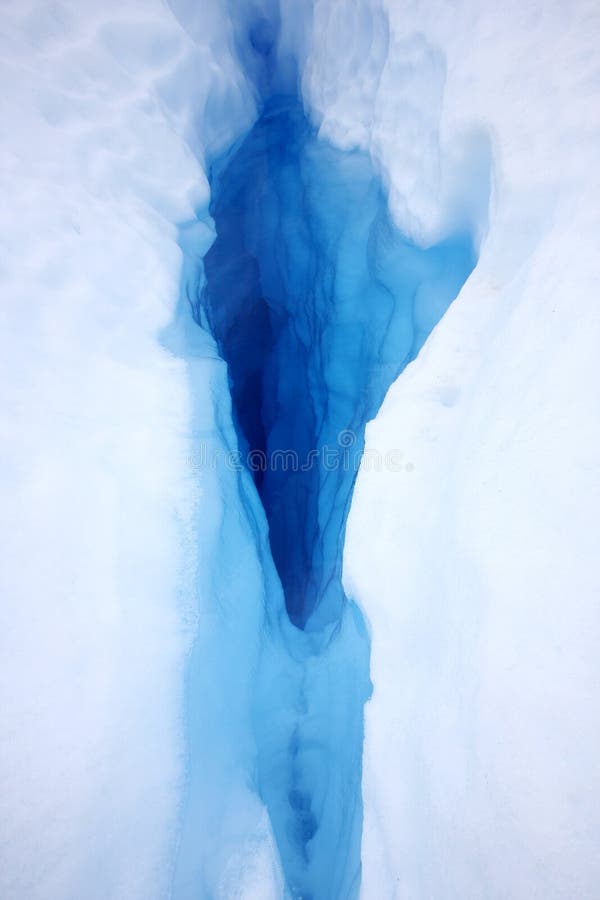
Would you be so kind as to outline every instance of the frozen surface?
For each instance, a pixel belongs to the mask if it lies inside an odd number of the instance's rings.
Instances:
[[[150,900],[167,896],[173,868],[185,772],[183,676],[188,652],[201,620],[204,638],[214,637],[216,599],[198,591],[199,547],[212,547],[216,525],[204,511],[211,484],[202,485],[193,455],[195,407],[205,410],[203,428],[215,429],[210,377],[219,363],[205,359],[192,405],[185,362],[162,347],[159,335],[170,324],[178,297],[181,261],[176,229],[208,196],[198,138],[191,152],[195,116],[203,114],[202,142],[229,142],[252,116],[252,104],[230,60],[223,15],[205,16],[203,45],[196,44],[162,3],[27,3],[3,7],[0,63],[2,86],[2,179],[1,252],[2,536],[1,599],[0,896],[12,900]],[[253,896],[267,897],[268,872],[277,870],[265,811],[233,768],[222,765],[219,797],[206,790],[202,806],[227,851],[208,874],[214,896]],[[224,96],[237,121],[211,121],[205,110],[208,95]],[[215,689],[202,705],[201,726],[209,734],[211,703],[223,703]],[[237,678],[244,684],[244,656],[237,656]],[[227,828],[235,828],[235,840],[227,843]],[[235,804],[235,822],[226,816]]]
[[[264,581],[265,641],[256,683],[253,723],[257,749],[257,789],[269,812],[288,890],[293,897],[315,900],[351,900],[358,895],[361,867],[363,706],[370,693],[368,637],[359,611],[344,594],[341,576],[345,524],[363,446],[365,422],[375,416],[390,384],[419,350],[474,267],[476,259],[472,224],[459,209],[452,232],[425,249],[405,238],[389,216],[387,193],[369,156],[354,147],[344,151],[329,145],[306,116],[297,89],[298,54],[286,48],[281,22],[271,14],[246,21],[246,35],[238,30],[236,47],[242,67],[255,91],[261,114],[249,134],[221,156],[209,158],[210,206],[216,237],[194,279],[191,268],[185,285],[198,325],[211,333],[227,368],[239,457],[241,511],[253,523]],[[233,518],[221,527],[220,542],[234,558],[241,546]],[[189,867],[187,850],[179,854],[179,872]],[[182,239],[187,247],[194,234],[185,228]],[[225,485],[233,480],[224,470],[218,476]],[[191,677],[191,695],[203,696]],[[213,591],[223,578],[217,567]]]
[[[590,4],[506,4],[500,13],[491,6],[421,4],[390,8],[395,45],[412,61],[413,140],[423,149],[410,168],[404,164],[410,149],[399,124],[386,131],[383,111],[368,133],[401,196],[415,199],[396,206],[399,219],[414,217],[423,232],[434,229],[435,217],[425,198],[432,179],[424,164],[438,134],[442,147],[471,122],[490,131],[494,147],[495,197],[478,267],[417,361],[401,376],[367,435],[368,448],[399,448],[411,470],[401,475],[361,473],[350,518],[345,560],[346,587],[363,608],[371,627],[373,697],[365,712],[363,891],[364,898],[592,898],[597,896],[599,819],[598,615],[599,577],[595,544],[599,491],[597,255],[594,248],[600,210],[596,159],[599,143],[598,9]],[[428,120],[432,55],[423,53],[423,40],[444,54],[446,76],[435,121]],[[339,98],[328,127],[340,133],[355,101]],[[393,95],[384,68],[374,106],[392,111]],[[360,90],[358,79],[346,91]]]
[[[228,366],[234,410],[242,449],[248,450],[248,462],[269,523],[272,554],[283,585],[288,613],[294,624],[313,629],[338,620],[344,600],[340,580],[344,524],[363,443],[364,423],[375,415],[391,382],[417,352],[475,265],[475,250],[469,233],[453,234],[426,250],[407,241],[389,219],[386,195],[365,154],[340,151],[317,139],[295,96],[271,97],[255,127],[229,162],[213,166],[211,211],[218,236],[202,262],[207,283],[195,304],[197,320],[210,329]]]
[[[391,382],[416,353],[476,263],[471,235],[456,233],[426,250],[409,243],[390,221],[385,192],[364,153],[339,151],[317,137],[295,95],[268,93],[260,119],[239,147],[211,165],[211,211],[217,235],[203,262],[198,287],[188,285],[198,323],[210,330],[227,365],[242,468],[251,470],[254,483],[240,496],[251,517],[259,497],[270,533],[262,551],[265,574],[264,601],[269,614],[277,668],[263,680],[255,720],[259,765],[259,790],[269,809],[287,880],[294,896],[347,900],[356,895],[360,874],[362,707],[369,693],[368,640],[357,609],[349,608],[340,580],[346,517],[362,452],[365,422],[375,415]],[[235,553],[240,539],[223,527],[220,540]],[[291,685],[281,693],[273,685],[284,677]],[[281,615],[281,589],[288,616]]]
[[[592,899],[597,895],[599,843],[597,533],[599,495],[597,254],[599,117],[598,4],[526,3],[350,2],[153,2],[25,2],[3,9],[0,44],[3,213],[0,217],[3,501],[1,595],[0,895],[15,900],[133,900],[276,899],[286,895],[279,857],[287,824],[279,799],[289,780],[291,755],[318,797],[323,756],[361,726],[339,701],[335,686],[368,679],[359,607],[369,624],[373,695],[366,708],[361,896],[369,900]],[[248,133],[259,114],[265,67],[243,42],[261,10],[280,35],[276,87],[288,91],[297,63],[307,121],[334,153],[360,153],[388,190],[394,226],[416,247],[429,248],[472,225],[482,254],[473,274],[415,362],[404,371],[367,434],[367,450],[402,454],[402,471],[362,470],[354,496],[344,561],[346,604],[327,652],[314,653],[314,636],[288,627],[267,540],[267,522],[250,476],[204,465],[204,451],[234,451],[238,445],[226,371],[213,341],[192,322],[185,290],[216,235],[209,207],[208,163]],[[342,770],[327,801],[334,818],[347,789]],[[263,57],[273,32],[254,26],[254,46]],[[340,856],[330,861],[333,879],[345,870]],[[493,202],[487,210],[489,168],[493,171]],[[302,818],[303,790],[291,796]],[[300,741],[289,741],[301,718]]]

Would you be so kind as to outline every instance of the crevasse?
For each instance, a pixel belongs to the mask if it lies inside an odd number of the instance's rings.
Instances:
[[[341,582],[345,525],[363,449],[365,422],[374,417],[390,384],[414,357],[474,267],[476,257],[471,233],[455,233],[431,248],[419,248],[399,232],[389,215],[386,192],[368,156],[357,151],[343,152],[320,139],[304,111],[293,72],[295,61],[277,56],[277,25],[260,19],[250,25],[243,56],[260,98],[260,116],[249,133],[210,165],[211,214],[217,234],[189,295],[197,324],[210,332],[227,367],[239,461],[252,478],[238,496],[239,514],[252,520],[264,577],[264,643],[252,701],[252,718],[257,750],[256,789],[268,810],[290,896],[307,900],[347,900],[358,894],[360,881],[361,767],[364,704],[370,694],[368,634],[357,606],[346,596]],[[379,465],[398,465],[382,454]],[[222,542],[236,537],[223,531]]]

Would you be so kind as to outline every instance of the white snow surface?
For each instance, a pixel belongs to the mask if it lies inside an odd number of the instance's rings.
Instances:
[[[492,146],[493,202],[477,268],[415,362],[401,375],[367,434],[368,448],[403,451],[404,471],[361,472],[351,513],[345,557],[345,584],[370,621],[374,694],[366,709],[362,898],[366,900],[593,900],[600,884],[599,644],[597,522],[600,494],[598,253],[600,118],[599,17],[597,3],[390,0],[382,9],[363,0],[316,0],[313,19],[297,32],[305,54],[303,96],[323,135],[344,147],[368,147],[389,182],[394,215],[408,233],[427,244],[445,229],[465,185],[477,183],[482,155]],[[223,393],[223,367],[200,358],[191,365],[162,339],[177,312],[181,261],[176,228],[208,203],[203,153],[232,140],[253,120],[253,100],[235,65],[225,4],[126,0],[102,3],[26,1],[2,8],[0,140],[3,208],[0,217],[2,472],[0,839],[0,896],[13,900],[156,900],[168,897],[186,772],[183,725],[184,673],[192,641],[217,627],[199,573],[218,534],[218,514],[204,515],[213,485],[200,479],[192,460],[199,426],[190,395],[191,370],[209,431],[215,393]],[[264,811],[233,763],[207,798],[199,844],[215,867],[211,897],[275,900],[283,891]],[[253,640],[232,677],[247,686],[255,650]],[[297,5],[288,0],[289,21],[297,24]]]
[[[444,180],[443,166],[427,170],[438,134],[442,153],[466,129],[482,129],[491,136],[495,177],[492,209],[478,267],[418,358],[393,386],[379,415],[367,430],[367,448],[403,451],[404,472],[362,472],[353,504],[345,555],[346,585],[362,606],[371,626],[373,698],[367,706],[364,775],[363,898],[455,900],[597,898],[600,881],[600,706],[598,512],[600,505],[600,314],[598,310],[600,199],[597,159],[600,148],[600,22],[597,4],[508,2],[502,5],[422,2],[389,4],[394,57],[411,59],[410,129],[405,128],[385,69],[374,95],[375,121],[362,138],[373,143],[393,182],[396,214],[425,235],[434,231],[440,212],[426,202]],[[426,71],[441,48],[446,68],[436,116],[426,104],[433,88]],[[327,128],[343,135],[350,101],[336,99]]]
[[[172,322],[178,300],[181,263],[176,224],[191,219],[209,197],[201,161],[204,146],[230,141],[253,117],[252,103],[232,64],[225,14],[205,11],[203,43],[198,44],[159,0],[94,3],[31,1],[3,6],[0,44],[2,212],[0,216],[2,499],[0,714],[0,896],[9,900],[150,900],[169,895],[185,772],[183,721],[184,670],[191,642],[212,601],[197,592],[198,545],[203,543],[202,490],[192,454],[194,440],[187,363],[162,347],[161,334]],[[213,897],[256,897],[256,881],[273,856],[265,812],[245,785],[230,785],[238,793],[236,816],[249,806],[233,857],[221,868]],[[212,121],[204,111],[208,96],[226,96],[232,120]],[[213,410],[209,362],[196,401]],[[217,832],[226,802],[226,790],[206,809]],[[249,864],[244,864],[245,835],[249,835]],[[262,835],[259,854],[254,853],[255,834]],[[201,141],[194,123],[203,116]]]

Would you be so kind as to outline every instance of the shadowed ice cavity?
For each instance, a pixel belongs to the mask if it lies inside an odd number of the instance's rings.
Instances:
[[[367,421],[374,417],[390,384],[415,355],[474,267],[475,255],[469,234],[458,234],[425,251],[408,242],[395,228],[389,216],[385,194],[367,157],[357,152],[344,153],[317,139],[296,97],[279,96],[270,100],[250,134],[231,155],[213,165],[211,212],[218,236],[204,259],[206,285],[196,305],[196,319],[208,326],[228,367],[234,414],[240,441],[268,520],[272,555],[282,583],[290,620],[301,628],[313,630],[338,622],[345,600],[340,580],[344,529]]]
[[[416,354],[476,264],[471,236],[459,233],[428,249],[418,248],[399,233],[389,216],[386,195],[367,155],[343,152],[318,139],[295,95],[271,96],[247,138],[211,166],[211,211],[217,237],[204,258],[204,287],[194,299],[194,316],[212,335],[227,366],[238,445],[266,517],[263,553],[270,551],[275,567],[265,569],[266,635],[253,710],[258,752],[257,786],[269,812],[291,896],[317,900],[349,899],[357,894],[360,876],[361,772],[364,703],[370,694],[367,635],[358,608],[346,599],[342,585],[342,556],[346,520],[368,420],[374,417],[390,384]],[[289,622],[278,616],[282,591]]]
[[[214,598],[214,610],[202,620],[188,673],[188,782],[183,827],[173,887],[173,900],[223,896],[213,888],[245,827],[241,812],[238,831],[234,811],[245,807],[239,780],[255,789],[267,807],[290,897],[306,900],[351,900],[359,894],[362,814],[361,773],[364,704],[370,693],[368,635],[358,607],[343,593],[342,558],[346,521],[368,420],[375,416],[391,383],[416,354],[476,264],[472,235],[462,231],[427,249],[414,245],[400,233],[389,216],[386,193],[367,155],[341,151],[319,139],[298,98],[296,63],[278,49],[279,15],[254,19],[239,0],[231,0],[239,61],[261,112],[252,130],[210,166],[210,214],[217,235],[209,248],[209,230],[198,223],[182,230],[184,296],[191,302],[198,338],[188,330],[179,351],[188,357],[193,399],[202,396],[200,380],[212,376],[216,446],[237,449],[233,467],[220,465],[213,479],[205,479],[205,517],[214,517],[219,546],[199,550],[206,594]],[[225,380],[209,361],[210,341],[227,367],[231,409],[224,394]],[[199,399],[194,428],[199,430],[206,415]]]

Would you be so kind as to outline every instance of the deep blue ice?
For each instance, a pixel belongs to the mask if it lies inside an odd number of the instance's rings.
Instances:
[[[474,267],[475,255],[470,235],[461,233],[429,249],[418,248],[398,233],[389,216],[385,191],[365,154],[340,152],[317,138],[296,96],[271,97],[253,130],[233,154],[213,167],[211,211],[218,237],[204,259],[206,286],[195,311],[200,320],[203,313],[229,370],[230,385],[239,438],[269,522],[272,554],[283,585],[289,617],[300,628],[315,628],[338,619],[345,600],[341,580],[344,528],[363,444],[365,423],[375,415],[390,384],[415,355]]]
[[[260,20],[249,27],[244,62],[260,96],[261,114],[249,134],[210,165],[211,213],[217,237],[205,256],[191,298],[196,322],[209,331],[227,368],[238,445],[251,478],[251,492],[240,493],[241,514],[255,518],[254,503],[262,504],[268,528],[265,571],[267,619],[283,594],[288,621],[270,632],[262,671],[258,672],[253,717],[258,753],[256,788],[268,808],[290,895],[305,900],[349,900],[357,895],[360,881],[361,773],[364,704],[370,693],[367,632],[357,606],[346,597],[341,581],[345,526],[363,448],[366,423],[375,416],[390,385],[415,356],[475,266],[476,256],[471,233],[454,233],[433,247],[417,247],[398,230],[389,215],[387,193],[368,155],[341,151],[320,139],[289,76],[294,61],[286,61],[285,77],[278,77],[274,28]]]

